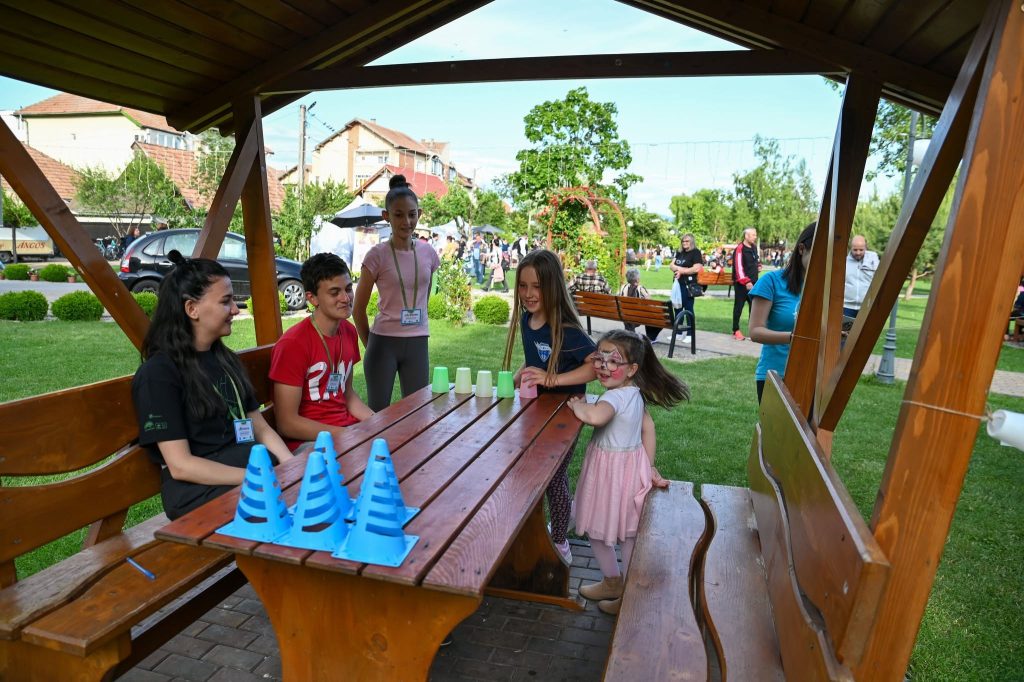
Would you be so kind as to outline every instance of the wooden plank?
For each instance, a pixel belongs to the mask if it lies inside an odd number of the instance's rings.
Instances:
[[[826,384],[818,426],[829,431],[834,430],[881,332],[888,323],[889,314],[899,295],[961,159],[982,73],[982,67],[996,19],[996,13],[991,11],[982,24],[933,133],[933,138],[919,172],[906,198],[862,307],[866,314],[858,315],[842,354],[842,361]]]
[[[71,480],[35,486],[0,486],[0,506],[5,510],[3,523],[0,527],[0,561],[16,557],[145,499],[160,492],[160,471],[143,449],[136,446],[101,466]]]
[[[922,30],[916,32],[894,53],[896,57],[915,64],[929,64],[939,56],[947,46],[955,43],[973,32],[985,12],[986,4],[970,0],[952,0],[943,6],[941,10],[933,16]]]
[[[775,633],[757,529],[748,489],[704,484],[701,488],[701,501],[708,511],[713,525],[705,534],[711,534],[697,591],[705,624],[713,638],[717,652],[722,679],[753,680],[784,680],[777,637]]]
[[[29,155],[22,143],[15,137],[6,124],[0,121],[0,172],[43,226],[55,244],[75,268],[81,272],[90,288],[135,346],[140,348],[149,324],[148,318],[96,248],[90,237]]]
[[[168,520],[162,513],[142,523],[127,529],[122,533],[103,542],[75,553],[71,556],[0,591],[0,639],[12,640],[16,638],[23,627],[42,615],[67,602],[111,568],[123,562],[125,558],[153,545],[158,542],[152,534]]]
[[[793,564],[789,529],[784,498],[775,481],[770,477],[760,454],[764,439],[758,424],[748,463],[748,476],[751,500],[755,515],[772,611],[784,672],[788,678],[811,680],[852,680],[849,670],[837,661],[828,639],[821,627],[810,614],[800,594],[800,587]]]
[[[865,47],[887,54],[892,54],[910,37],[923,28],[942,7],[938,4],[917,2],[908,3],[904,2],[893,3],[882,20],[875,26],[864,42]]]
[[[312,8],[304,6],[300,9],[291,6],[285,3],[268,3],[262,0],[237,0],[238,4],[242,5],[249,11],[260,15],[273,24],[285,26],[291,31],[306,37],[310,37],[318,32],[325,22],[333,23],[339,21],[345,17],[345,13],[335,6],[325,3],[320,8]]]
[[[847,3],[846,8],[832,32],[837,37],[855,43],[862,43],[870,33],[884,18],[887,12],[891,10],[896,3],[857,2]]]
[[[1024,168],[1018,151],[1024,147],[1024,64],[1019,50],[1024,41],[1024,15],[1016,1],[995,3],[1000,14],[987,61],[950,219],[918,345],[872,520],[872,529],[892,564],[892,577],[868,649],[856,673],[864,679],[885,679],[902,675],[907,666],[966,473],[1005,331],[1006,307],[1017,284],[1024,255]],[[972,284],[982,280],[989,284],[983,288]],[[999,246],[993,263],[992,244]]]
[[[497,567],[496,557],[500,558],[509,550],[529,515],[542,499],[545,490],[559,464],[575,441],[582,427],[569,408],[562,406],[541,433],[530,445],[486,501],[476,512],[421,583],[425,587],[468,595],[479,595],[484,586],[491,580]]]
[[[306,35],[295,35],[288,23],[275,22],[239,2],[224,2],[220,0],[184,0],[187,4],[205,16],[222,23],[225,27],[229,27],[247,38],[251,37],[282,49],[287,49],[298,39],[309,37]],[[285,16],[278,13],[279,17]]]
[[[33,622],[22,630],[22,639],[26,642],[58,651],[83,656],[95,651],[203,580],[230,563],[231,555],[208,549],[162,542],[133,555],[137,562],[155,575],[155,580],[150,580],[129,564],[121,562],[72,602]]]
[[[770,372],[760,407],[761,458],[784,497],[794,570],[802,594],[820,616],[839,659],[852,667],[860,658],[875,617],[890,568],[885,556],[837,474],[826,459],[812,431],[776,374]]]
[[[771,9],[772,13],[793,21],[799,22],[802,18],[808,6],[810,0],[773,0]]]
[[[667,490],[654,489],[648,495],[638,528],[636,544],[626,578],[626,583],[604,678],[608,682],[614,681],[707,679],[708,665],[704,642],[696,621],[695,606],[691,600],[693,572],[696,567],[695,555],[705,532],[705,514],[694,497],[692,483],[672,481]]]
[[[286,46],[269,41],[262,41],[222,20],[195,9],[182,0],[163,0],[159,14],[164,21],[180,27],[189,33],[192,42],[215,42],[226,45],[232,49],[248,56],[247,63],[251,66],[254,57],[259,61],[270,60]],[[152,6],[145,0],[121,0],[123,4],[128,5],[143,11],[152,11]],[[180,130],[184,128],[174,126]]]
[[[842,70],[813,56],[797,54],[784,50],[724,51],[645,53],[530,57],[466,60],[372,66],[344,66],[318,70],[305,70],[285,77],[262,88],[260,92],[275,94],[287,93],[292,94],[326,90],[417,85],[551,80],[605,78],[624,78],[771,75],[838,74]]]

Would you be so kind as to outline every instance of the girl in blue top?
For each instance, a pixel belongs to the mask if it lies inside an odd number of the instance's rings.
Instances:
[[[801,233],[794,248],[793,255],[784,269],[771,271],[761,275],[749,294],[752,300],[749,324],[750,339],[763,345],[755,373],[757,396],[760,403],[768,370],[774,370],[782,377],[785,371],[803,284],[810,257],[817,222],[807,226]]]

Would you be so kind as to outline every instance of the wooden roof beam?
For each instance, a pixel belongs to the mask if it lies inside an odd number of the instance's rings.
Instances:
[[[280,79],[288,74],[315,64],[331,64],[365,48],[369,44],[381,42],[391,35],[446,8],[455,7],[459,8],[449,21],[481,6],[490,0],[381,0],[327,28],[319,34],[280,54],[224,86],[202,96],[187,106],[167,113],[168,122],[179,130],[201,130],[230,115],[231,103],[241,97],[257,93],[269,83]],[[393,50],[401,45],[395,44],[389,47]]]
[[[821,60],[784,50],[736,50],[726,51],[607,54],[471,60],[374,66],[346,67],[304,71],[284,78],[264,89],[263,94],[298,93],[337,89],[436,84],[552,80],[559,79],[761,75],[840,74],[835,66]]]
[[[737,0],[618,0],[626,4],[746,46],[783,48],[821,60],[827,59],[845,72],[856,72],[894,88],[885,88],[886,94],[913,93],[921,97],[929,110],[939,109],[952,88],[953,80],[930,70],[836,37]]]

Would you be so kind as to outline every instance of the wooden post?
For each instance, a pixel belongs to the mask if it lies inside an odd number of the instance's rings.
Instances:
[[[4,122],[0,121],[0,171],[66,257],[83,275],[86,282],[113,318],[137,348],[141,348],[149,323],[148,318],[99,252],[84,229],[32,159],[25,148]]]
[[[226,233],[246,180],[256,158],[258,144],[253,126],[240,129],[236,139],[236,144],[217,190],[213,199],[202,230],[193,251],[193,257],[215,259],[223,243]]]
[[[864,656],[854,672],[858,680],[899,680],[904,676],[946,540],[972,450],[1002,342],[1008,304],[1017,283],[1024,256],[1024,164],[1020,164],[1020,149],[1024,148],[1024,61],[1019,53],[1024,40],[1024,14],[1017,1],[996,2],[1001,11],[986,64],[950,220],[910,377],[871,523],[875,535],[892,566],[889,584]]]

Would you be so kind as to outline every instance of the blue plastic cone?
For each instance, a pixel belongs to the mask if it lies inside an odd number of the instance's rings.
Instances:
[[[292,528],[283,544],[312,550],[333,551],[339,547],[347,532],[345,520],[346,506],[344,513],[337,503],[338,495],[328,474],[329,468],[323,453],[317,449],[309,454],[292,522]],[[343,499],[348,503],[347,496],[342,495]]]
[[[291,524],[278,480],[277,480],[269,454],[264,445],[254,445],[251,450],[244,481],[242,485],[234,521],[218,529],[220,533],[244,539],[271,542],[283,536],[289,531]]]
[[[334,447],[333,438],[329,432],[324,431],[319,433],[315,443],[315,450],[322,452],[326,463],[327,471],[332,487],[335,492],[336,501],[341,512],[343,518],[351,516],[354,501],[349,498],[347,489],[344,485],[337,454]]]
[[[398,516],[396,503],[387,476],[385,463],[371,457],[366,470],[359,498],[356,503],[355,522],[342,546],[332,556],[353,561],[397,567],[401,564],[418,540],[418,536],[405,535],[402,531],[402,524]]]
[[[370,461],[379,461],[384,462],[390,487],[394,498],[398,517],[403,526],[419,512],[419,508],[406,506],[400,488],[392,457],[386,440],[378,438],[374,440],[371,449]]]

